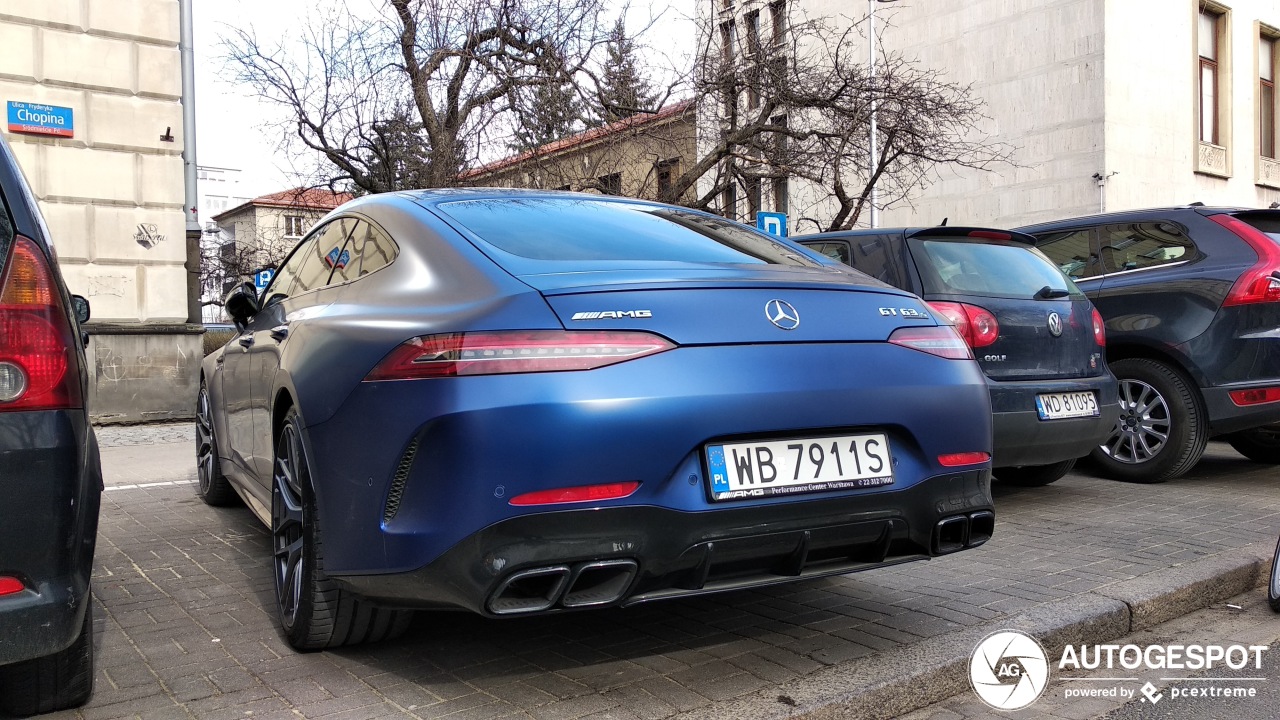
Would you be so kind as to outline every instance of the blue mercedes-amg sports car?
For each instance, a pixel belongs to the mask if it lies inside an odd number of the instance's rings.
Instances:
[[[260,295],[248,284],[229,293],[226,305],[240,333],[204,361],[198,405],[199,494],[212,505],[242,499],[272,529],[277,603],[286,638],[299,650],[387,638],[404,627],[413,608],[463,608],[494,617],[624,605],[848,572],[950,553],[984,543],[995,526],[990,491],[991,416],[986,384],[964,341],[915,297],[779,239],[705,213],[645,202],[566,193],[455,189],[363,197],[339,207],[302,240]]]

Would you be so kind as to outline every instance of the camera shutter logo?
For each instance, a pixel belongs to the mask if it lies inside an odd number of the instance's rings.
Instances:
[[[1040,697],[1047,685],[1049,677],[1049,667],[1046,654],[1038,641],[1022,633],[1010,629],[989,634],[976,647],[971,657],[969,671],[972,687],[982,701],[996,710],[1017,710],[1030,706]]]

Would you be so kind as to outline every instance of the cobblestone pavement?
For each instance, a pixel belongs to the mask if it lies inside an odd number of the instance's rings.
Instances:
[[[1045,488],[996,488],[998,523],[994,539],[982,548],[927,562],[759,590],[554,617],[493,621],[466,614],[420,613],[409,633],[396,641],[311,654],[295,654],[281,640],[273,617],[268,534],[246,508],[214,509],[198,501],[188,479],[165,485],[109,487],[105,494],[95,572],[97,689],[88,707],[52,718],[450,718],[615,719],[697,717],[726,701],[855,659],[889,654],[923,639],[986,623],[1038,605],[1274,537],[1280,525],[1280,471],[1251,463],[1215,442],[1205,460],[1190,477],[1155,486],[1123,484],[1076,473]],[[99,430],[103,445],[191,441],[191,424]]]

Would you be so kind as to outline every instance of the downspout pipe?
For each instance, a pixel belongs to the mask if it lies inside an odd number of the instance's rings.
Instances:
[[[198,211],[194,55],[192,5],[195,0],[179,0],[180,20],[180,51],[182,82],[181,101],[183,118],[184,206],[186,246],[186,267],[188,274],[187,293],[188,323],[202,323],[200,297],[200,242],[202,230]]]

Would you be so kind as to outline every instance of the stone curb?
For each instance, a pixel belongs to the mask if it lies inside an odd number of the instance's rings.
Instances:
[[[968,665],[972,650],[984,636],[1002,629],[1016,629],[1038,639],[1052,659],[1068,644],[1101,644],[1203,608],[1260,586],[1269,572],[1274,547],[1257,543],[1133,579],[1112,584],[1089,593],[1046,603],[1015,616],[972,628],[932,638],[883,656],[875,656],[827,668],[771,689],[677,716],[681,720],[741,720],[748,717],[761,720],[886,720],[930,705],[969,690]]]

